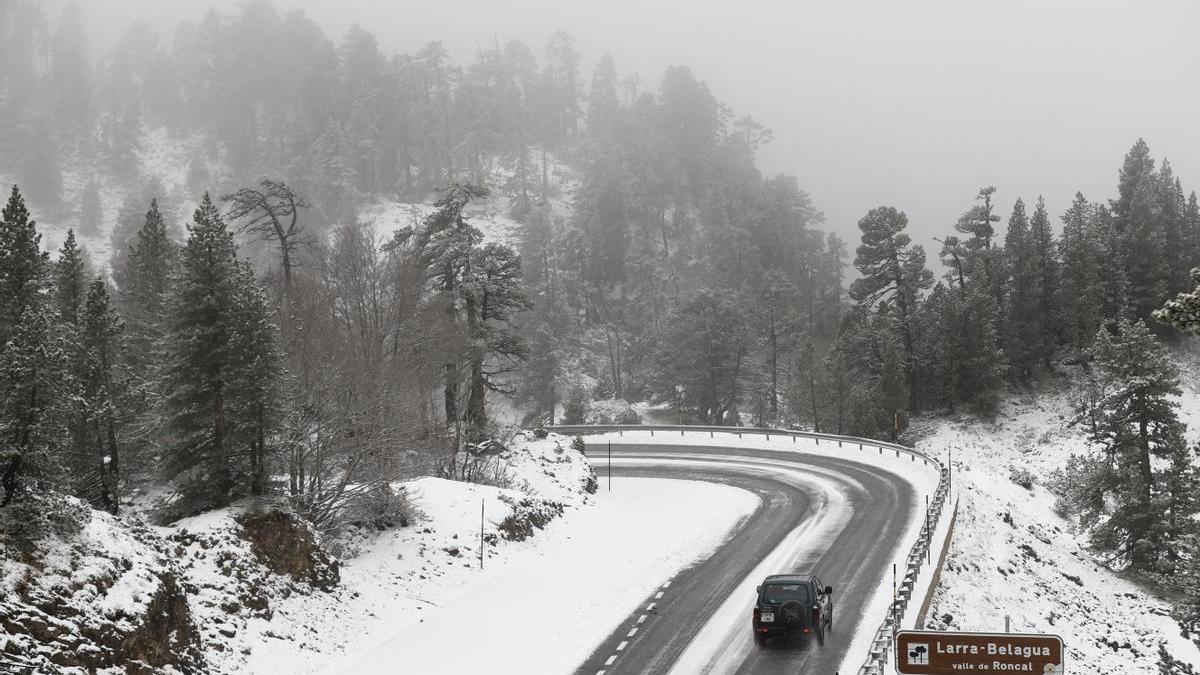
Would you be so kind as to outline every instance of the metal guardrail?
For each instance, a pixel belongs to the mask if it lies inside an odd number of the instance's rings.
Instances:
[[[929,503],[922,528],[906,559],[903,577],[898,577],[895,597],[872,640],[867,659],[858,671],[858,675],[882,675],[886,672],[894,637],[911,601],[917,579],[929,556],[930,547],[950,494],[952,477],[950,467],[939,458],[907,446],[864,438],[801,431],[755,427],[735,427],[680,425],[564,425],[547,427],[547,430],[568,435],[615,433],[622,435],[626,431],[650,431],[652,436],[657,432],[665,434],[707,433],[715,440],[715,433],[765,436],[769,441],[771,436],[812,439],[819,445],[824,441],[841,448],[852,446],[860,450],[876,447],[881,455],[885,450],[895,452],[896,456],[907,453],[913,461],[920,459],[925,464],[932,464],[939,470],[939,484]]]

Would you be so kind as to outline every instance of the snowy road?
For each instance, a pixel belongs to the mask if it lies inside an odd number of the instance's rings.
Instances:
[[[627,673],[831,673],[856,669],[858,664],[843,664],[865,615],[869,630],[877,624],[879,590],[890,583],[891,566],[906,535],[920,497],[908,481],[887,470],[849,459],[747,448],[613,444],[613,475],[712,481],[740,487],[758,494],[761,505],[713,555],[667,580],[599,646],[577,672],[585,675]],[[798,648],[772,644],[760,649],[753,644],[749,626],[755,586],[766,574],[814,570],[835,588],[834,632],[825,641]],[[591,456],[603,483],[607,454],[592,440]]]

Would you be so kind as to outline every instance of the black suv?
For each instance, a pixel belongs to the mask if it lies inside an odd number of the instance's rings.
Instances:
[[[824,585],[816,575],[770,575],[756,588],[757,601],[753,610],[752,626],[755,642],[762,646],[768,637],[807,638],[815,635],[822,644],[826,630],[832,631],[832,587]]]

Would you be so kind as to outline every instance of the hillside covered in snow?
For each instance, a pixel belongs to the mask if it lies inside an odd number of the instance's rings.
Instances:
[[[923,420],[917,447],[953,459],[955,494],[959,502],[954,536],[940,581],[927,615],[927,626],[934,630],[1001,632],[1008,626],[1015,632],[1060,634],[1068,654],[1068,671],[1111,675],[1160,673],[1160,646],[1183,663],[1200,668],[1200,651],[1195,640],[1171,615],[1178,592],[1126,573],[1119,564],[1113,565],[1104,551],[1091,549],[1076,520],[1061,511],[1054,489],[1069,456],[1086,450],[1088,441],[1077,423],[1078,375],[1073,373],[1044,382],[1030,392],[1006,397],[991,420],[968,417]],[[1183,374],[1184,394],[1176,399],[1191,442],[1200,441],[1200,370],[1194,344],[1172,352]]]

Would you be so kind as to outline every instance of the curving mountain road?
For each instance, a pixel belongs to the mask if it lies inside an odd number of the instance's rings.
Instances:
[[[784,452],[739,448],[621,444],[612,446],[614,475],[712,481],[741,487],[759,494],[761,506],[734,529],[725,544],[709,557],[669,579],[609,635],[578,670],[581,675],[629,673],[807,673],[834,674],[841,665],[866,608],[881,584],[890,583],[891,566],[918,499],[910,483],[890,472],[844,459]],[[823,644],[754,646],[749,627],[755,587],[766,574],[811,571],[834,587],[834,629]],[[592,439],[588,452],[597,467],[603,489],[607,453]],[[867,626],[875,626],[879,617],[869,615]]]

